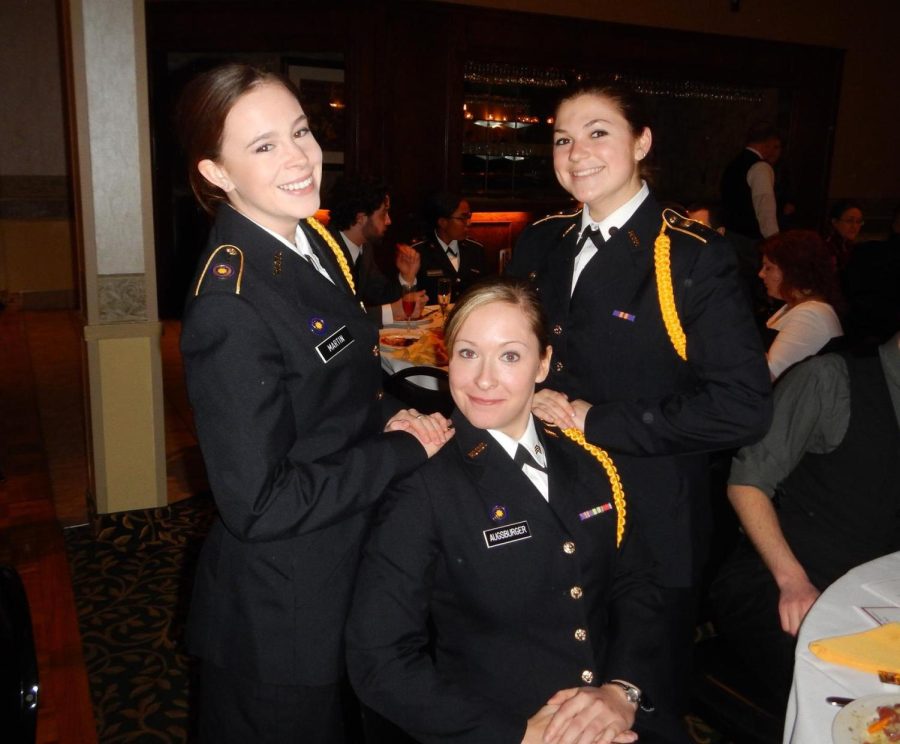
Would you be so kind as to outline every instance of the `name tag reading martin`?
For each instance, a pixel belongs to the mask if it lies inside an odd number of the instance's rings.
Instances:
[[[352,344],[355,340],[345,325],[318,344],[315,348],[323,362],[327,363],[342,351]]]
[[[488,548],[493,548],[510,543],[526,539],[530,539],[532,536],[527,521],[519,522],[489,529],[483,531],[485,541]]]

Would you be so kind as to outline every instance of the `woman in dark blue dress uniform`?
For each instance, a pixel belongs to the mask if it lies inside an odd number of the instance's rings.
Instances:
[[[763,349],[740,290],[733,249],[717,232],[658,205],[641,176],[641,164],[650,152],[653,138],[640,100],[633,92],[618,86],[584,85],[565,95],[556,112],[553,148],[556,178],[584,208],[573,214],[545,218],[526,229],[516,245],[507,274],[528,279],[538,290],[550,322],[553,362],[534,410],[544,421],[582,429],[589,441],[609,450],[619,466],[635,520],[646,532],[657,563],[669,621],[673,675],[674,689],[688,689],[683,675],[689,670],[697,585],[704,562],[709,529],[708,452],[753,442],[765,433],[771,416],[770,385]]]
[[[381,398],[377,332],[355,295],[350,271],[337,244],[312,216],[318,210],[322,155],[296,94],[278,77],[234,63],[207,72],[188,84],[178,115],[194,192],[215,220],[186,308],[181,341],[188,390],[205,464],[219,514],[199,557],[188,628],[188,649],[201,659],[199,727],[202,742],[338,743],[344,741],[341,681],[344,677],[342,631],[368,514],[390,481],[422,464],[447,440],[447,421],[389,407]]]
[[[657,676],[657,661],[665,638],[661,599],[652,577],[652,562],[608,455],[579,442],[578,432],[542,426],[531,414],[535,384],[545,378],[552,360],[548,334],[536,294],[523,282],[500,279],[474,286],[461,300],[447,321],[450,387],[455,404],[455,439],[424,466],[391,489],[364,552],[348,627],[348,665],[354,686],[363,702],[425,744],[537,744],[541,742],[634,742],[637,732],[644,743],[675,741],[676,721],[651,711],[652,701],[672,694]]]

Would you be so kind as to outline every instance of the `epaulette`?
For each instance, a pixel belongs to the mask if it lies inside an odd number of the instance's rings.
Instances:
[[[572,213],[561,213],[548,215],[534,222],[533,225],[538,225],[552,220],[573,218],[579,216],[583,210],[580,209]]]
[[[205,279],[209,277],[223,283],[230,282],[227,286],[231,288],[235,294],[240,294],[243,274],[244,259],[243,252],[236,246],[229,244],[223,244],[216,248],[211,254],[199,276],[194,293],[195,297],[199,295]]]
[[[662,218],[667,223],[668,228],[687,235],[704,243],[708,243],[713,239],[720,236],[715,230],[701,222],[689,218],[681,214],[670,208],[665,208],[662,213]]]

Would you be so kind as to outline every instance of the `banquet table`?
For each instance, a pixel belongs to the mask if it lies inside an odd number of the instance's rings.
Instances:
[[[825,702],[827,696],[856,698],[871,694],[900,693],[900,686],[880,682],[878,676],[821,660],[809,650],[809,643],[823,638],[866,631],[878,626],[878,622],[861,608],[883,608],[900,606],[900,552],[896,552],[854,568],[831,585],[822,593],[805,618],[798,635],[793,682],[787,709],[783,740],[784,744],[825,744],[832,741],[832,722],[840,709]]]

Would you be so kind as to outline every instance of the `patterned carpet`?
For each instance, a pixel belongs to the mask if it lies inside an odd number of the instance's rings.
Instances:
[[[65,532],[82,638],[100,744],[117,744],[121,742],[160,742],[164,744],[182,744],[192,740],[190,706],[190,662],[184,650],[184,628],[194,564],[215,512],[211,496],[202,495],[159,509],[102,516],[97,524],[69,529]],[[693,715],[688,720],[692,740],[698,744],[726,744],[730,741]]]
[[[99,741],[103,744],[123,742],[186,742],[190,739],[189,690],[190,669],[183,642],[184,626],[194,564],[215,512],[210,496],[198,496],[164,508],[103,516],[96,540],[90,525],[66,530],[66,538],[85,659],[87,664]]]

